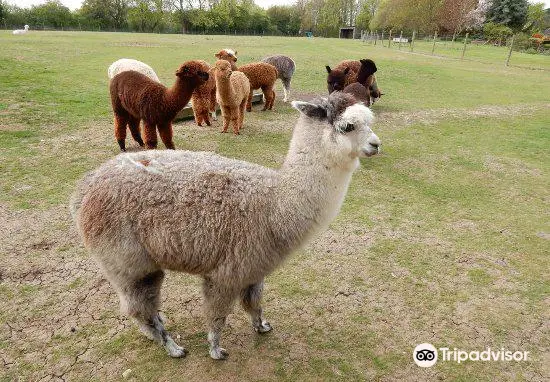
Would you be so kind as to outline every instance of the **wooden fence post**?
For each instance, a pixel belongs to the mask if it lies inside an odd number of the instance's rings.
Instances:
[[[398,49],[401,50],[401,42],[403,35],[403,31],[401,31],[400,34]]]
[[[466,47],[469,34],[470,33],[466,33],[466,35],[464,41],[463,49],[461,59],[463,60],[465,55]]]
[[[384,46],[383,44],[384,40],[384,31],[382,31],[381,34],[381,45]]]
[[[390,29],[388,40],[388,48],[391,48],[392,36],[392,29]]]
[[[431,54],[434,55],[435,46],[437,37],[437,31],[435,31],[433,39],[433,42]]]
[[[509,50],[506,62],[506,66],[509,66],[509,63],[511,58],[514,42],[514,35],[512,35],[512,37],[510,45],[510,50]]]
[[[416,31],[414,29],[411,42],[410,51],[413,52],[414,50],[414,44],[416,35]]]

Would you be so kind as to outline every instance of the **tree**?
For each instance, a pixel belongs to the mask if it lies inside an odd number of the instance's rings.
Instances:
[[[526,26],[528,30],[532,33],[541,32],[545,29],[545,16],[544,3],[538,3],[536,4],[530,4],[528,9],[527,18],[527,22]]]
[[[273,6],[267,9],[267,15],[270,21],[282,35],[295,35],[299,33],[301,23],[299,10],[294,6]]]
[[[128,10],[128,23],[132,29],[142,32],[148,32],[159,31],[164,28],[164,4],[163,0],[136,0],[134,6]]]
[[[488,11],[487,16],[488,21],[498,24],[502,24],[517,30],[521,29],[527,21],[528,5],[527,0],[493,0],[492,4]]]
[[[3,23],[4,23],[7,11],[7,7],[4,5],[3,1],[0,0],[0,22]]]
[[[473,29],[478,30],[482,28],[487,18],[487,14],[489,10],[492,5],[492,0],[479,0],[477,6],[473,10],[469,12],[466,18],[464,26],[467,29]]]
[[[342,11],[340,0],[326,0],[323,5],[319,10],[318,19],[316,30],[322,35],[326,37],[338,37],[339,31],[340,26],[342,26],[344,22],[342,16],[341,9]]]
[[[57,28],[69,27],[75,25],[75,19],[69,8],[63,5],[57,0],[51,0],[41,5],[33,6],[29,12],[30,24],[47,26]]]
[[[477,0],[443,0],[443,2],[438,15],[438,21],[439,29],[443,31],[454,32],[452,33],[460,32],[465,29],[468,20],[468,16],[475,8],[478,2]]]
[[[421,32],[430,33],[438,29],[438,18],[442,3],[440,0],[386,0],[380,3],[379,9],[371,23],[371,29],[398,29],[411,31],[416,30]]]

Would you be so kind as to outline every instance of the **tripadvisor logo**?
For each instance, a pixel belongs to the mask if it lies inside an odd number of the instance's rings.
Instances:
[[[418,366],[423,367],[430,367],[434,365],[437,361],[438,357],[437,349],[432,345],[428,343],[424,343],[416,346],[413,352],[413,357],[414,361]]]
[[[466,351],[455,348],[452,350],[446,347],[443,347],[438,349],[441,354],[440,361],[453,361],[459,363],[466,361],[526,361],[529,353],[528,351],[510,351],[503,348],[497,350],[493,350],[489,347],[483,351]],[[438,360],[438,350],[432,345],[428,343],[424,343],[416,346],[413,352],[413,359],[416,364],[421,367],[432,367]]]

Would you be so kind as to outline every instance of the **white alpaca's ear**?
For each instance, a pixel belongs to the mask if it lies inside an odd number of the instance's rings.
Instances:
[[[322,120],[327,118],[327,110],[322,106],[307,102],[299,101],[292,101],[291,105],[303,114],[311,118],[314,118]]]

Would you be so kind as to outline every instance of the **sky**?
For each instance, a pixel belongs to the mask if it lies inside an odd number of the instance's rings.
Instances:
[[[287,5],[291,4],[295,2],[294,0],[255,0],[256,4],[264,8],[274,5]],[[46,2],[46,0],[7,0],[7,4],[8,3],[22,7],[26,8],[34,5],[38,5]],[[83,0],[61,0],[61,3],[69,8],[69,9],[74,10],[80,8]],[[529,1],[532,3],[545,2],[545,8],[550,8],[550,0],[541,0],[537,1]]]

